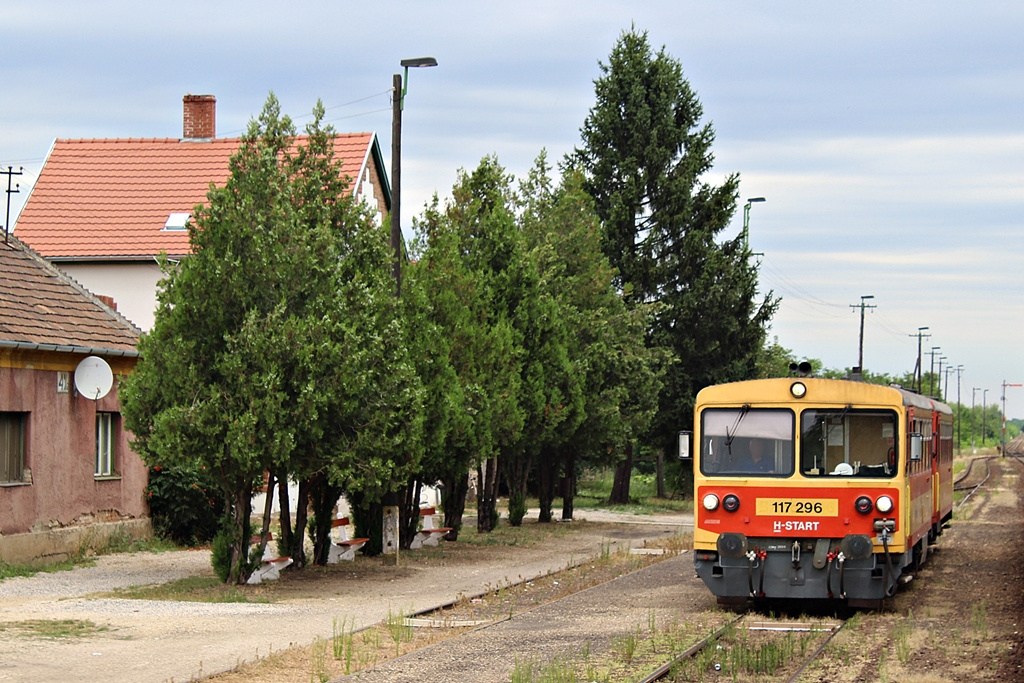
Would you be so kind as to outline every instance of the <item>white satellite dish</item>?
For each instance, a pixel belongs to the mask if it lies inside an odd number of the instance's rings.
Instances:
[[[89,356],[82,360],[77,366],[74,377],[75,386],[79,393],[90,400],[99,400],[108,394],[113,384],[113,373],[107,362],[101,358],[94,356]]]

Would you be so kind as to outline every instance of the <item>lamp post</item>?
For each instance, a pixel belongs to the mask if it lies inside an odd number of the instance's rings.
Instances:
[[[749,220],[751,207],[753,203],[759,203],[767,201],[764,197],[756,197],[752,198],[748,198],[744,206],[743,221],[743,228],[742,237],[744,252],[749,251]]]
[[[396,294],[401,295],[401,279],[402,237],[400,216],[401,190],[401,140],[402,112],[404,108],[404,98],[407,90],[408,74],[409,68],[417,68],[437,66],[437,61],[433,56],[401,60],[400,64],[404,70],[403,74],[394,74],[393,79],[393,119],[392,142],[392,178],[390,224],[390,244],[394,257],[393,272],[396,282]]]
[[[401,295],[402,234],[400,217],[401,187],[401,135],[402,115],[407,84],[409,68],[430,67],[438,65],[436,60],[433,56],[401,60],[400,64],[404,70],[403,74],[394,74],[393,79],[392,175],[390,223],[390,246],[394,256],[393,273],[396,284],[396,297]],[[400,523],[399,496],[398,492],[386,492],[383,498],[382,556],[384,565],[397,565],[400,536]]]

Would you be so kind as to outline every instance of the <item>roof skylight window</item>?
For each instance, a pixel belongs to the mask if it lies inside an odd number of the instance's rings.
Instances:
[[[165,231],[183,231],[186,229],[186,225],[191,216],[189,212],[172,212],[169,215],[163,229]]]

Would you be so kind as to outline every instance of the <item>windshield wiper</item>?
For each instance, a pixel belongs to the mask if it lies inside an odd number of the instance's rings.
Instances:
[[[724,444],[731,450],[731,445],[737,434],[738,428],[740,424],[750,410],[750,404],[744,404],[741,409],[732,428],[732,432],[730,435],[730,430],[726,426],[726,438]]]

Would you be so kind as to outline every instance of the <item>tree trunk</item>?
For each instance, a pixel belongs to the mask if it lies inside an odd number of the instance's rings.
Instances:
[[[576,482],[576,454],[574,450],[570,450],[567,458],[565,470],[565,478],[562,480],[563,488],[561,493],[563,498],[562,517],[562,521],[569,521],[573,519],[574,509],[574,498]]]
[[[307,525],[310,489],[310,482],[308,478],[299,482],[298,493],[296,504],[293,544],[291,555],[294,564],[301,567],[306,566],[307,560],[304,541]]]
[[[280,530],[278,543],[284,554],[293,558],[293,567],[303,567],[295,557],[295,549],[296,545],[291,515],[289,490],[287,484],[288,478],[287,474],[281,474],[278,488],[279,520],[279,526]],[[268,489],[268,496],[272,495]]]
[[[479,533],[488,533],[495,528],[498,520],[497,503],[497,497],[498,487],[497,483],[498,471],[498,457],[485,460],[478,468],[478,477],[479,485],[477,527]]]
[[[507,480],[509,488],[509,500],[508,504],[509,522],[511,526],[516,527],[521,526],[526,513],[526,501],[529,476],[532,464],[532,457],[525,454],[520,454],[514,457],[506,458],[506,462],[510,463],[507,469]]]
[[[342,492],[340,488],[330,484],[325,473],[320,472],[311,478],[309,495],[313,510],[314,564],[325,567],[329,556],[330,546],[330,535],[333,519],[333,510]]]
[[[543,523],[550,523],[553,519],[552,507],[556,492],[556,482],[559,471],[554,452],[542,453],[538,465],[538,485],[539,509],[538,522]]]
[[[456,541],[462,525],[462,518],[464,513],[467,497],[469,476],[467,472],[460,476],[442,479],[442,504],[444,511],[444,526],[452,529],[444,536],[447,541]]]
[[[633,446],[631,442],[626,448],[626,455],[624,460],[620,462],[615,469],[613,486],[608,504],[619,505],[626,505],[630,502],[629,497],[631,473],[633,466]]]
[[[419,524],[419,503],[423,484],[417,480],[412,480],[406,484],[403,494],[402,503],[400,507],[400,520],[399,524],[400,534],[400,548],[408,550],[418,530]]]
[[[252,572],[252,567],[249,562],[249,543],[251,536],[251,516],[250,512],[251,504],[252,488],[251,484],[234,486],[234,498],[231,505],[232,532],[233,536],[230,552],[230,565],[227,583],[238,585],[245,584]]]
[[[656,494],[659,499],[666,499],[665,486],[664,459],[664,449],[660,448],[657,451],[656,485]]]

